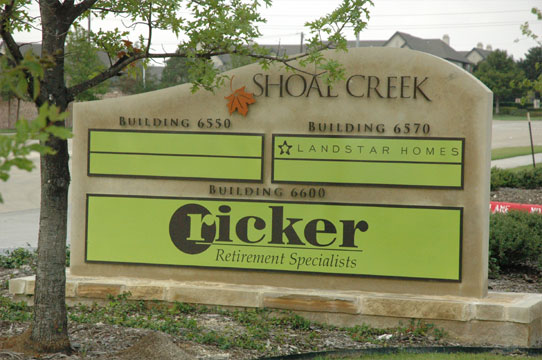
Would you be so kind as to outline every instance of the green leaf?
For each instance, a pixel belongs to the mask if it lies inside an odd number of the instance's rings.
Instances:
[[[32,161],[26,158],[16,158],[10,161],[14,164],[13,165],[20,169],[30,171],[35,167]]]
[[[45,129],[45,131],[54,136],[64,140],[72,137],[73,136],[72,132],[68,129],[64,127],[60,126],[50,126]]]
[[[28,149],[31,151],[35,151],[42,154],[55,154],[55,152],[51,147],[43,145],[36,143],[28,145]]]

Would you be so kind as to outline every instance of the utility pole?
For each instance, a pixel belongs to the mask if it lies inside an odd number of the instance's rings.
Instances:
[[[91,38],[91,14],[92,14],[90,10],[89,9],[88,24],[88,31],[87,33],[88,41],[90,44]]]
[[[303,46],[304,38],[304,34],[302,31],[300,34],[300,53],[303,53]]]

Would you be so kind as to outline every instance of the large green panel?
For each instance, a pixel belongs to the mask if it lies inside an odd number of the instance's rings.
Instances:
[[[460,281],[462,209],[456,208],[404,207],[398,206],[279,202],[265,201],[237,201],[213,199],[153,198],[96,195],[88,195],[86,261],[249,269],[412,278]],[[204,247],[196,253],[188,253],[175,245],[170,234],[170,226],[178,232],[186,232],[181,244]],[[203,216],[193,208],[203,209],[210,214]],[[172,216],[186,210],[184,217]],[[206,227],[210,232],[200,230]]]

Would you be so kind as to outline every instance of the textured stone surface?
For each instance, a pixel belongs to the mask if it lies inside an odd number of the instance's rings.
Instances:
[[[344,298],[334,298],[314,296],[288,295],[272,294],[264,294],[263,299],[263,307],[294,310],[307,311],[324,312],[335,313],[344,313],[355,314],[359,313],[359,302],[356,297]]]
[[[128,292],[131,293],[131,298],[139,300],[165,300],[165,296],[166,290],[164,287],[148,285],[128,285],[124,287],[124,292]]]
[[[216,305],[248,307],[260,307],[260,293],[257,291],[249,291],[244,288],[243,287],[237,290],[230,288],[217,287],[213,288],[209,287],[198,287],[190,285],[186,286],[172,286],[168,288],[166,298],[167,301],[172,301]]]
[[[463,321],[467,320],[470,316],[470,307],[468,302],[460,302],[444,301],[436,299],[420,299],[398,298],[372,297],[367,297],[362,300],[362,313],[369,315],[388,316],[413,318],[454,320]]]
[[[263,307],[292,310],[309,319],[337,326],[351,326],[367,324],[379,328],[385,328],[407,323],[414,318],[430,323],[446,331],[451,338],[465,344],[486,344],[510,346],[535,346],[542,342],[542,294],[502,293],[489,293],[488,297],[484,299],[443,296],[421,296],[373,293],[350,291],[346,292],[320,291],[262,286],[247,286],[228,284],[192,282],[158,281],[124,278],[88,278],[75,276],[68,274],[66,290],[68,303],[89,303],[106,301],[108,294],[117,295],[130,289],[134,299],[176,301],[214,305],[260,308]],[[33,277],[10,280],[10,292],[16,300],[32,303],[33,297],[27,295],[29,286],[33,285]]]
[[[16,278],[18,279],[13,279],[9,280],[9,292],[14,295],[20,295],[25,294],[26,285],[28,281],[27,278]]]
[[[91,283],[79,282],[77,290],[77,296],[81,297],[96,298],[107,298],[111,295],[112,296],[119,296],[122,292],[122,285],[118,284],[98,283]]]

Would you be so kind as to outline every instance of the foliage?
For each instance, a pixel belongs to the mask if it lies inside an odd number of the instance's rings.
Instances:
[[[36,252],[31,249],[22,248],[18,248],[11,251],[9,251],[4,255],[0,253],[0,267],[3,268],[13,269],[14,268],[20,268],[25,265],[28,265],[35,268],[36,262]]]
[[[34,269],[37,264],[37,250],[30,248],[17,248],[12,250],[8,250],[5,254],[0,254],[0,268],[17,269],[27,265]],[[70,250],[69,245],[66,249],[66,267],[69,267],[70,263]],[[29,244],[26,245],[30,246]]]
[[[531,29],[528,22],[524,22],[520,27],[523,34],[537,43],[539,47],[531,48],[528,52],[524,61],[519,63],[520,67],[526,72],[526,78],[521,83],[513,82],[512,86],[523,89],[524,93],[522,98],[522,102],[526,102],[531,97],[539,96],[542,91],[542,37]],[[537,8],[532,8],[531,13],[535,15],[539,21],[542,20],[542,11]]]
[[[528,80],[533,81],[539,79],[542,74],[542,66],[539,65],[542,64],[542,46],[538,46],[529,49],[525,56],[525,59],[518,60],[518,66],[524,71],[525,75]]]
[[[244,66],[254,63],[255,61],[254,59],[248,56],[245,56],[236,54],[232,54],[229,59],[229,63],[226,64],[224,70],[230,70]]]
[[[530,108],[525,109],[525,108],[510,107],[506,107],[500,106],[499,111],[499,115],[506,115],[518,117],[521,117],[521,120],[527,120],[527,111],[530,114],[531,120],[535,120],[536,117],[542,117],[542,110],[538,109]],[[527,101],[526,98],[523,98],[523,101]],[[493,117],[498,119],[498,115]],[[525,89],[525,88],[522,84],[522,88]],[[507,118],[503,120],[508,120]]]
[[[508,56],[507,52],[502,50],[495,50],[489,54],[487,58],[479,64],[474,74],[476,77],[492,90],[495,98],[496,109],[496,113],[498,113],[499,105],[500,100],[512,97],[520,93],[518,89],[510,85],[514,83],[518,84],[523,82],[524,76],[522,72],[517,65],[511,56]]]
[[[68,87],[90,79],[106,69],[105,65],[100,59],[98,55],[98,50],[93,43],[88,41],[89,35],[87,31],[80,26],[76,26],[68,35],[66,42],[65,66],[66,80]],[[105,94],[109,88],[109,82],[102,82],[94,87],[86,90],[75,96],[76,100],[81,101],[97,100],[99,96]]]
[[[231,310],[219,307],[211,307],[183,303],[165,304],[130,300],[131,293],[126,293],[116,296],[109,296],[107,303],[103,305],[94,304],[90,305],[80,304],[68,309],[70,322],[83,324],[103,324],[159,331],[197,343],[213,345],[223,349],[231,349],[235,348],[256,350],[270,354],[278,354],[281,347],[294,344],[316,350],[325,348],[322,332],[332,331],[349,336],[356,342],[381,344],[386,342],[377,338],[381,334],[391,334],[395,337],[413,339],[431,336],[437,340],[445,337],[445,333],[431,324],[412,320],[408,324],[386,329],[377,329],[364,325],[352,327],[339,328],[308,320],[289,311],[262,309],[241,309]],[[0,320],[15,321],[30,321],[32,316],[31,308],[23,303],[16,303],[0,296]],[[205,326],[209,318],[213,318],[219,314],[228,324],[219,332]]]
[[[166,61],[166,65],[163,71],[161,81],[161,85],[164,87],[169,87],[186,83],[190,82],[189,67],[188,61],[186,58],[172,57]]]
[[[16,124],[16,134],[0,135],[0,180],[6,182],[9,178],[9,172],[12,167],[30,171],[34,168],[34,164],[28,157],[33,150],[43,154],[52,154],[53,150],[43,144],[51,135],[66,138],[71,137],[71,132],[63,127],[55,126],[55,122],[63,120],[67,114],[60,112],[57,106],[44,103],[39,109],[37,117],[31,123],[24,119],[19,120]],[[49,67],[49,59],[37,59],[31,52],[27,52],[19,65],[10,67],[11,60],[6,57],[0,57],[0,87],[6,89],[17,97],[25,99],[30,94],[36,99],[40,90],[39,81],[44,77],[44,67]],[[34,81],[29,82],[25,74],[31,74]],[[38,140],[40,143],[34,142],[30,143],[31,140]],[[4,202],[0,193],[0,203]]]
[[[524,265],[534,264],[537,268],[541,269],[542,251],[542,217],[540,214],[516,211],[512,211],[505,214],[500,213],[492,214],[490,218],[489,253],[489,273],[490,277],[497,277],[501,271]]]
[[[143,93],[160,89],[164,87],[163,83],[157,79],[155,75],[149,73],[150,68],[142,64],[138,63],[130,73],[124,74],[116,81],[116,86],[123,94],[136,94]]]
[[[502,169],[494,167],[491,170],[491,181],[490,186],[491,190],[496,190],[502,187],[518,188],[533,189],[542,187],[542,167],[530,168],[515,172],[508,169]]]
[[[523,34],[537,42],[539,46],[542,46],[542,41],[541,36],[536,33],[532,30],[531,31],[530,26],[528,22],[526,22],[520,26],[521,29]],[[542,11],[539,9],[534,7],[531,9],[531,13],[537,17],[537,20],[542,20]]]

